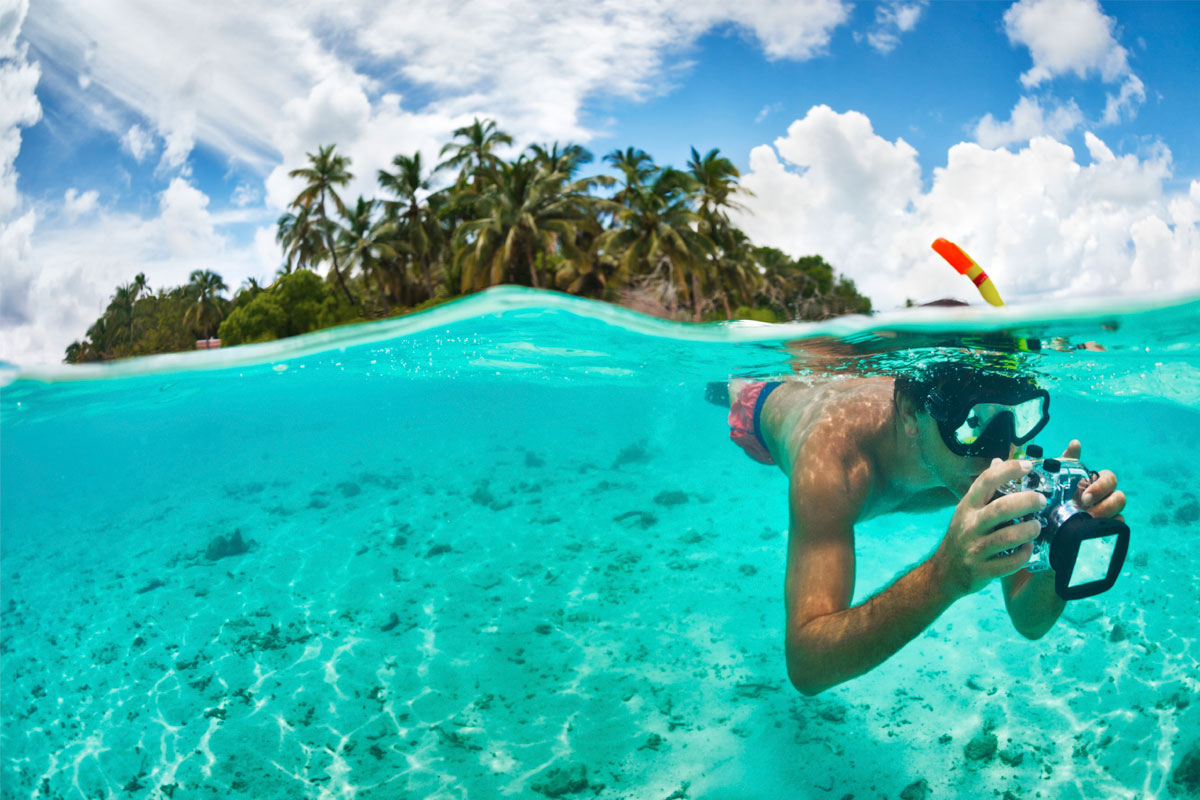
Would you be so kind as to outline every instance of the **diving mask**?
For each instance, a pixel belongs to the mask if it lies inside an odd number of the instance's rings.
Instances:
[[[1049,420],[1049,394],[1032,384],[1009,380],[982,380],[951,395],[942,388],[935,388],[927,395],[926,408],[937,423],[941,436],[951,452],[961,456],[991,456],[1007,459],[1011,444],[1022,444],[1030,440],[1045,427]]]

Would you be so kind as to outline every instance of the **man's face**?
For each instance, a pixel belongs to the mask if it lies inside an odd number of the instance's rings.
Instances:
[[[926,466],[944,486],[953,492],[956,497],[962,498],[978,476],[991,465],[992,456],[961,456],[954,453],[948,448],[939,431],[937,423],[926,410],[917,414],[918,440],[922,459]],[[1016,449],[1015,445],[1010,444],[1005,458],[1011,458]]]

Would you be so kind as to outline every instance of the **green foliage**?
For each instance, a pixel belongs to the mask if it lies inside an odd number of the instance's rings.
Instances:
[[[744,305],[736,308],[734,312],[734,318],[738,319],[753,320],[762,322],[775,323],[781,321],[773,310],[766,308],[761,308],[757,307],[753,308]]]
[[[245,305],[235,309],[220,326],[219,333],[223,346],[259,342],[298,335],[322,328],[329,327],[358,319],[358,314],[343,297],[311,271],[300,270],[282,276],[268,289],[261,292]]]
[[[192,349],[195,340],[218,333],[224,345],[271,340],[357,320],[420,310],[502,283],[541,287],[621,304],[671,319],[818,320],[845,313],[871,313],[870,301],[818,254],[795,258],[775,248],[756,247],[728,216],[748,192],[739,185],[739,170],[715,148],[703,154],[693,147],[685,170],[655,163],[649,154],[633,146],[603,156],[615,175],[577,176],[594,156],[578,144],[533,144],[508,161],[499,154],[514,143],[492,120],[477,120],[453,132],[453,140],[441,149],[442,163],[429,165],[419,153],[395,155],[388,169],[376,173],[382,196],[347,204],[339,193],[352,180],[351,161],[331,144],[307,154],[306,164],[287,173],[301,181],[300,190],[276,225],[283,256],[276,282],[266,289],[251,279],[230,300],[222,277],[208,270],[193,271],[186,286],[151,293],[143,274],[117,289],[105,312],[66,353],[71,362]]]

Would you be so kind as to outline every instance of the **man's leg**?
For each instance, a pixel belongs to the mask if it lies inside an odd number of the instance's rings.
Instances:
[[[706,387],[705,398],[710,403],[726,408],[730,408],[735,400],[742,387],[751,382],[746,379],[738,379],[734,378],[727,381],[719,381],[709,382]]]

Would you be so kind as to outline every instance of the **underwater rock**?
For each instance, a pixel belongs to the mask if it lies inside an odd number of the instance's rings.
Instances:
[[[488,488],[488,480],[483,480],[478,483],[476,489],[469,498],[478,505],[491,506],[495,503],[495,498]]]
[[[1131,562],[1132,565],[1139,568],[1144,568],[1148,566],[1148,554],[1144,552],[1139,552],[1132,557]]]
[[[1192,523],[1200,520],[1200,503],[1195,495],[1191,494],[1186,494],[1182,497],[1183,501],[1175,510],[1173,516],[1175,522],[1182,524]]]
[[[981,762],[991,761],[995,756],[998,748],[998,737],[989,731],[978,735],[971,740],[964,749],[967,760]]]
[[[1200,739],[1192,744],[1190,749],[1183,754],[1171,775],[1171,781],[1193,797],[1200,797]]]
[[[817,709],[818,716],[829,722],[840,723],[845,721],[847,710],[845,706],[840,703],[833,701],[829,701],[820,704]]]
[[[390,614],[389,620],[385,625],[381,627],[381,632],[387,632],[392,630],[398,626],[399,622],[399,616],[395,611]]]
[[[655,503],[666,506],[670,506],[684,504],[688,502],[688,496],[686,492],[675,490],[665,490],[658,493],[654,498]]]
[[[612,465],[613,469],[619,468],[628,464],[649,462],[650,458],[649,450],[646,447],[644,442],[638,442],[629,445],[621,450],[615,459]]]
[[[361,493],[361,489],[358,484],[351,482],[343,482],[338,484],[338,488],[342,495],[347,498],[355,496]]]
[[[568,794],[580,792],[588,788],[588,781],[586,775],[586,766],[582,764],[573,764],[567,768],[554,768],[547,773],[545,782],[531,784],[532,789],[548,797],[558,797]]]
[[[447,544],[438,544],[431,547],[427,552],[425,556],[427,558],[452,552],[452,547]]]
[[[651,750],[658,751],[665,745],[665,739],[660,735],[656,733],[650,733],[645,742],[637,748],[639,750],[649,749]]]
[[[756,567],[750,564],[744,564],[739,566],[739,571],[743,576],[750,577],[758,573],[758,571]]]
[[[525,463],[526,467],[531,467],[531,468],[544,466],[545,462],[544,459],[531,451],[526,451],[525,456]]]
[[[1120,642],[1125,641],[1128,637],[1125,627],[1122,623],[1118,622],[1114,624],[1108,640],[1112,642]]]
[[[535,632],[542,635],[549,635],[553,630],[553,626],[549,624],[544,623],[536,626],[535,628]]]
[[[901,800],[926,800],[929,793],[929,786],[926,779],[922,778],[917,781],[909,785],[901,792],[900,796]]]
[[[1151,516],[1150,521],[1151,525],[1157,527],[1161,527],[1168,524],[1168,518],[1165,513],[1157,512]]]
[[[1011,766],[1018,766],[1023,762],[1025,754],[1017,750],[1011,748],[1007,748],[999,752],[999,757],[1004,764]]]
[[[144,587],[136,590],[136,593],[141,594],[146,593],[152,590],[167,585],[161,580],[156,578],[152,580]]]
[[[238,529],[229,538],[219,535],[210,542],[205,551],[205,557],[210,561],[216,561],[223,558],[243,554],[248,552],[253,541],[248,544],[242,537]]]
[[[632,510],[623,513],[613,517],[613,521],[620,522],[627,519],[637,517],[637,522],[643,529],[647,529],[655,525],[658,521],[657,517],[652,513],[644,511]]]

